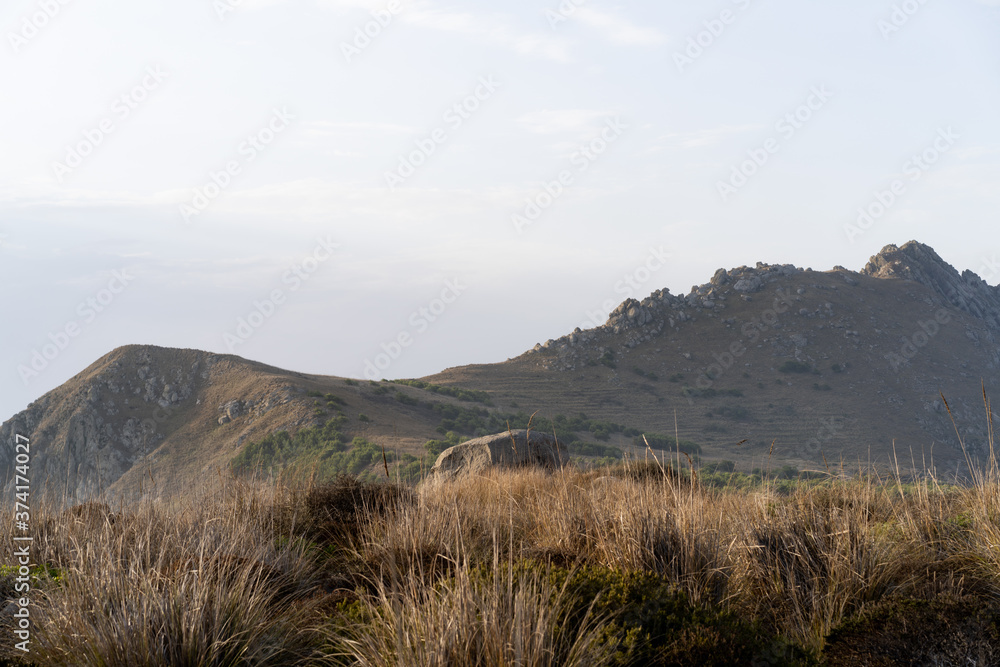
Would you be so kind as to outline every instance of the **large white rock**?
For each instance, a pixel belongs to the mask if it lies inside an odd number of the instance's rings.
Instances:
[[[431,472],[436,479],[447,479],[466,474],[482,473],[492,468],[541,467],[557,470],[570,461],[566,448],[551,435],[534,431],[529,432],[525,430],[514,430],[474,439],[450,448],[440,454]]]

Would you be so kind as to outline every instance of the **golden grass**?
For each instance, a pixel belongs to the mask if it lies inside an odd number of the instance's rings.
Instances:
[[[552,584],[546,573],[552,568],[598,567],[621,572],[649,572],[672,584],[699,608],[732,611],[759,624],[760,632],[783,638],[820,657],[832,632],[848,619],[890,599],[974,596],[991,604],[1000,597],[1000,478],[994,466],[965,488],[864,477],[831,480],[783,495],[766,486],[753,490],[710,490],[669,475],[612,475],[568,469],[554,474],[528,469],[426,484],[366,511],[364,495],[349,496],[362,505],[352,530],[324,531],[308,498],[318,490],[304,485],[216,478],[213,491],[170,503],[146,501],[116,510],[112,522],[86,512],[86,522],[47,506],[33,510],[33,560],[58,569],[59,581],[38,581],[31,660],[46,665],[239,665],[243,664],[476,665],[602,664],[615,648],[601,630],[615,619],[597,614],[565,623],[573,592]],[[9,535],[0,539],[3,562],[11,564],[14,544]],[[526,561],[540,564],[536,571],[521,567]]]

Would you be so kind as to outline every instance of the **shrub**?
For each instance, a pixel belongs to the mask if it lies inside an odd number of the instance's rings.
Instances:
[[[709,473],[722,472],[734,472],[736,466],[735,462],[728,460],[721,461],[708,463],[702,466],[702,470]]]
[[[618,460],[622,458],[622,451],[617,447],[577,441],[572,441],[567,446],[567,450],[571,455],[578,456],[599,457],[609,459]]]
[[[405,405],[418,405],[420,401],[404,393],[397,390],[395,394],[395,400]]]
[[[453,431],[448,431],[445,435],[444,440],[431,440],[425,443],[424,447],[428,452],[432,456],[436,459],[442,452],[449,448],[459,444],[465,440]]]
[[[750,413],[747,408],[740,406],[723,406],[716,409],[720,416],[735,421],[746,421],[750,419]]]
[[[778,369],[781,373],[798,373],[800,374],[811,373],[813,370],[812,366],[806,363],[792,360],[785,361]]]
[[[692,604],[685,593],[667,579],[648,572],[629,572],[601,566],[587,566],[574,570],[528,562],[518,562],[516,572],[532,572],[551,583],[551,590],[567,592],[564,624],[573,629],[591,617],[608,619],[601,629],[598,644],[610,648],[608,665],[715,665],[756,664],[756,659],[770,651],[777,643],[759,628],[734,612],[702,608]],[[478,576],[489,577],[485,570]]]
[[[645,448],[647,440],[650,447],[655,450],[678,451],[692,455],[701,453],[701,448],[699,444],[691,441],[683,440],[678,441],[674,437],[655,433],[648,433],[643,436],[639,436],[633,439],[633,446],[638,447]]]
[[[492,404],[488,392],[464,389],[458,387],[440,386],[420,380],[393,380],[394,383],[413,387],[435,393],[452,397],[461,401],[482,403],[487,405]]]
[[[384,517],[394,512],[403,505],[413,502],[414,498],[411,489],[390,483],[366,483],[348,475],[341,475],[332,481],[311,489],[305,499],[308,532],[312,537],[331,543],[357,536],[364,523],[378,517]]]

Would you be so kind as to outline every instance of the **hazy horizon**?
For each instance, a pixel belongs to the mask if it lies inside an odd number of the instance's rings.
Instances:
[[[849,1],[832,7],[736,0],[705,3],[514,2],[499,9],[482,2],[331,0],[230,0],[132,5],[16,0],[0,8],[0,84],[7,93],[0,171],[0,287],[12,318],[1,335],[0,421],[6,419],[119,345],[139,343],[231,353],[292,370],[359,378],[391,341],[410,341],[381,373],[392,378],[425,376],[451,366],[502,361],[584,325],[597,326],[619,302],[664,288],[681,294],[719,269],[765,262],[827,270],[838,264],[857,271],[884,246],[917,239],[959,270],[970,269],[995,286],[1000,280],[995,216],[1000,204],[1000,103],[1000,0],[941,3]],[[23,371],[47,345],[59,348],[34,375]]]

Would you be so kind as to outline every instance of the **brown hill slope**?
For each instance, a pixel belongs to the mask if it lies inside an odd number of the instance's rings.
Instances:
[[[104,490],[114,494],[140,491],[178,490],[204,481],[217,467],[226,465],[244,444],[279,430],[294,431],[325,422],[341,409],[347,420],[346,431],[396,450],[422,452],[422,444],[435,434],[436,421],[416,407],[402,403],[383,388],[334,378],[290,372],[238,357],[204,352],[135,345],[116,349],[0,426],[0,441],[12,444],[18,434],[30,438],[32,490],[80,501]],[[13,493],[14,445],[0,449],[0,481]],[[393,388],[404,395],[422,393],[406,387]],[[330,403],[319,394],[333,396],[340,404]]]
[[[918,469],[923,455],[932,453],[938,471],[951,472],[965,461],[939,392],[944,393],[972,455],[981,456],[987,450],[986,421],[980,382],[995,393],[1000,365],[1000,288],[989,286],[971,271],[960,274],[928,247],[912,241],[899,248],[887,245],[859,274],[839,267],[823,273],[785,265],[719,270],[711,281],[680,297],[661,289],[642,301],[627,300],[603,326],[550,341],[507,363],[452,368],[425,380],[487,391],[498,405],[539,409],[548,415],[586,413],[591,416],[673,434],[675,419],[681,436],[703,443],[705,459],[766,460],[773,440],[775,459],[809,469],[846,462],[887,462],[894,447],[906,468],[913,452]]]
[[[391,451],[421,455],[424,443],[449,428],[466,437],[484,429],[501,430],[514,412],[587,417],[650,432],[674,434],[701,444],[705,460],[731,459],[748,467],[765,462],[813,469],[845,462],[887,463],[896,451],[901,466],[921,468],[930,453],[939,472],[947,474],[963,468],[965,460],[939,392],[944,392],[972,457],[987,455],[987,427],[980,382],[995,394],[1000,364],[1000,288],[989,286],[970,271],[960,274],[928,247],[911,241],[902,247],[886,246],[861,272],[804,270],[788,265],[719,270],[709,282],[680,297],[661,289],[642,301],[625,301],[602,327],[569,334],[504,363],[452,368],[423,381],[485,392],[494,402],[489,408],[417,387],[362,382],[286,371],[230,355],[132,345],[113,351],[0,426],[0,480],[8,493],[14,487],[14,438],[19,434],[32,439],[32,489],[79,500],[105,490],[118,494],[173,492],[204,481],[215,468],[228,464],[243,447],[279,430],[295,432],[342,414],[345,442],[358,435]],[[562,433],[565,438],[629,447],[636,432],[610,434],[592,426],[590,432]]]

